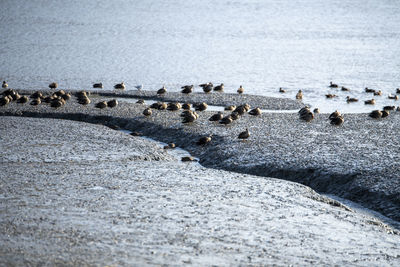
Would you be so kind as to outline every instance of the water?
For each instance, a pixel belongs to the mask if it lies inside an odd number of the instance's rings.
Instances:
[[[51,81],[57,81],[62,88],[87,89],[94,82],[102,82],[108,90],[116,83],[124,81],[130,90],[143,83],[143,90],[155,90],[165,84],[171,92],[186,84],[197,84],[209,81],[226,84],[226,92],[235,92],[239,85],[243,84],[246,93],[293,98],[299,88],[305,92],[304,102],[320,107],[323,112],[338,109],[348,112],[368,111],[374,108],[361,103],[347,104],[344,97],[348,95],[365,100],[373,97],[363,92],[365,86],[382,90],[384,96],[376,97],[377,107],[400,104],[386,97],[400,86],[400,15],[400,2],[392,0],[375,1],[369,0],[337,1],[298,0],[268,1],[261,0],[243,1],[226,0],[220,1],[129,1],[125,0],[111,1],[102,0],[80,1],[40,1],[4,0],[0,2],[0,31],[2,37],[0,43],[0,79],[6,79],[13,88],[45,88]],[[352,89],[350,93],[329,90],[327,86],[331,80]],[[329,92],[337,92],[339,99],[326,100],[324,95]],[[283,95],[277,92],[279,87],[288,88],[288,93]]]

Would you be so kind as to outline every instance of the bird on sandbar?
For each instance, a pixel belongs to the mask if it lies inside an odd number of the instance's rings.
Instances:
[[[300,114],[300,119],[305,121],[308,122],[312,121],[314,118],[314,114],[310,111],[306,111],[308,112],[302,112],[304,113]]]
[[[143,115],[145,116],[149,116],[152,115],[152,111],[151,108],[147,108],[143,111]]]
[[[223,92],[224,88],[224,84],[222,83],[219,85],[214,87],[214,91],[216,91]]]
[[[190,110],[191,108],[191,104],[189,103],[186,103],[182,104],[182,109],[186,110]]]
[[[196,143],[197,145],[201,145],[203,146],[211,142],[212,138],[212,134],[208,135],[210,136],[204,136],[199,139]]]
[[[332,88],[338,88],[338,85],[334,83],[331,81],[329,87]]]
[[[337,116],[339,117],[332,118],[330,123],[331,125],[335,125],[340,126],[342,123],[343,125],[344,120],[343,116]]]
[[[182,157],[181,160],[183,162],[193,162],[197,161],[194,157],[188,156],[184,156],[186,157]]]
[[[164,86],[157,91],[157,95],[162,95],[166,93],[167,91],[165,86]]]
[[[187,112],[182,121],[182,123],[191,123],[198,119],[198,114],[194,112]]]
[[[227,125],[232,123],[233,121],[233,120],[230,115],[224,117],[218,122],[221,124]]]
[[[249,111],[248,113],[251,115],[256,116],[261,115],[262,112],[260,108],[256,107],[258,108],[255,108]]]
[[[318,108],[316,108],[313,110],[314,114],[319,114],[320,113],[320,109]]]
[[[382,117],[382,112],[379,110],[373,110],[368,116],[375,119],[378,119]]]
[[[234,121],[239,119],[241,115],[238,113],[234,111],[235,112],[233,112],[230,114],[230,118]]]
[[[18,99],[17,103],[19,103],[24,104],[28,102],[28,97],[26,96],[22,96],[22,97]]]
[[[158,110],[166,110],[168,106],[167,104],[162,102],[162,104],[161,102],[158,106]]]
[[[337,110],[333,112],[333,114],[332,112],[328,118],[331,119],[336,118],[342,116],[340,112]]]
[[[162,148],[166,149],[174,149],[176,147],[175,143],[170,143],[168,144]]]
[[[238,95],[239,94],[243,94],[244,93],[244,89],[241,84],[240,86],[237,90]]]
[[[367,100],[363,102],[367,105],[374,105],[376,103],[375,99],[370,99],[372,100]]]
[[[2,88],[6,88],[4,89],[8,88],[8,85],[6,81],[3,81],[2,86]]]
[[[388,116],[389,116],[390,112],[389,114],[389,111],[385,110],[380,111],[382,112],[382,118],[384,118]]]
[[[139,99],[135,102],[138,104],[145,104],[145,101],[143,99]]]
[[[250,134],[249,130],[246,128],[246,130],[240,133],[238,136],[239,139],[245,140],[249,138]]]
[[[172,111],[176,111],[182,108],[181,104],[177,102],[175,103],[168,103],[167,108],[167,110]]]
[[[54,108],[58,108],[62,106],[63,106],[64,103],[60,100],[58,99],[53,99],[53,101],[51,101],[50,106]]]
[[[213,115],[209,118],[209,121],[218,121],[222,119],[223,117],[223,116],[222,112],[219,112]]]
[[[101,83],[94,83],[93,86],[93,88],[103,88],[103,84]]]
[[[37,99],[33,99],[30,104],[31,105],[36,106],[40,104],[41,104],[41,102],[40,98],[35,98]]]
[[[210,82],[209,84],[203,87],[202,87],[204,92],[206,93],[210,93],[213,89],[214,88],[212,83]]]
[[[295,98],[298,99],[302,99],[303,97],[303,95],[302,90],[299,90],[298,93],[297,93]]]
[[[50,83],[48,87],[51,89],[56,89],[58,86],[59,85],[55,82],[51,82],[53,83]]]
[[[122,83],[116,84],[114,86],[115,89],[119,89],[124,90],[126,87],[124,83],[125,82],[120,82]]]
[[[232,111],[236,109],[236,105],[229,105],[225,107],[224,110],[228,111]]]
[[[102,101],[98,102],[95,106],[96,108],[103,109],[107,107],[107,102],[105,101]]]
[[[111,108],[116,107],[118,105],[118,101],[115,99],[113,99],[107,102],[107,106]]]
[[[207,109],[208,107],[208,105],[207,104],[203,102],[203,103],[198,104],[195,106],[195,110],[198,111],[203,111]]]
[[[184,85],[186,86],[182,86],[181,89],[182,89],[181,93],[188,94],[189,94],[193,92],[193,85]]]

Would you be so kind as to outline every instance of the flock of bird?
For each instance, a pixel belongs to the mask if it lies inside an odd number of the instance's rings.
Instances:
[[[182,110],[181,115],[183,124],[187,124],[195,122],[199,117],[199,112],[206,110],[209,106],[205,103],[184,103],[172,102],[170,103],[156,102],[143,110],[142,114],[147,117],[152,115],[153,110],[164,110],[175,111]],[[249,104],[246,103],[238,106],[232,105],[225,107],[225,111],[231,111],[231,113],[224,116],[222,112],[214,113],[208,120],[219,124],[228,125],[239,119],[245,114],[256,116],[261,115],[262,111],[258,107],[251,109]],[[49,103],[51,107],[58,108],[66,104],[66,101],[71,100],[71,94],[67,93],[63,90],[59,90],[45,95],[38,91],[30,95],[31,100],[30,104],[35,106],[41,104],[41,102]],[[4,80],[2,86],[4,90],[0,99],[0,106],[4,106],[13,101],[23,104],[29,101],[28,97],[19,95],[19,93],[12,89],[8,89],[8,84]],[[389,111],[395,110],[400,111],[400,107],[390,106],[386,106],[381,110],[373,110],[368,116],[375,119],[385,118],[389,115]],[[310,107],[306,106],[298,111],[300,119],[310,123],[319,111],[318,107],[311,112]],[[212,91],[223,92],[224,88],[224,83],[215,86],[210,82],[199,85],[206,94]],[[75,94],[78,104],[85,105],[90,104],[89,93],[85,91],[80,91]],[[336,111],[329,115],[330,124],[335,125],[341,125],[344,121],[343,115]],[[95,104],[95,107],[100,109],[117,107],[118,102],[115,98],[109,101],[101,101]],[[203,146],[211,142],[213,135],[207,135],[200,138],[195,144]],[[181,93],[186,94],[191,94],[194,90],[194,85],[185,85],[181,87]],[[250,132],[246,127],[245,131],[239,133],[238,138],[244,140],[250,137]],[[375,95],[382,95],[381,91],[365,88],[365,93],[372,93]],[[164,86],[156,92],[159,97],[167,93],[167,88]],[[114,85],[114,88],[124,90],[127,86],[122,82]],[[400,88],[397,88],[395,96],[389,94],[389,98],[397,100],[400,93]],[[58,89],[58,84],[54,82],[49,84],[49,89]],[[296,95],[296,99],[303,99],[303,93],[300,89]],[[92,88],[103,88],[103,83],[94,83]],[[236,90],[238,94],[244,94],[244,89],[242,85]],[[358,102],[358,99],[347,97],[346,102]],[[375,104],[375,99],[365,100],[365,104]],[[329,88],[340,88],[337,84],[330,82]],[[175,148],[175,144],[171,143],[163,148],[168,149]],[[338,97],[333,94],[326,94],[327,98]],[[139,99],[136,103],[141,104],[145,103],[143,99]],[[351,91],[347,88],[342,86],[341,91]],[[279,87],[279,92],[284,93],[287,91]],[[188,161],[193,158],[189,157],[183,161]],[[143,87],[138,85],[137,90]]]

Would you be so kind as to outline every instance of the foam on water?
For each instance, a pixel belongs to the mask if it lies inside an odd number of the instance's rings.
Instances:
[[[399,87],[400,47],[400,4],[396,1],[386,0],[380,1],[366,0],[343,1],[329,0],[265,1],[261,0],[243,1],[224,0],[220,1],[202,0],[188,1],[111,1],[101,0],[79,1],[35,1],[7,0],[1,2],[0,27],[2,34],[0,49],[0,78],[8,81],[11,87],[41,89],[56,80],[62,88],[87,89],[94,82],[103,82],[105,88],[110,89],[115,83],[124,81],[129,90],[140,84],[146,90],[155,90],[165,84],[170,91],[179,90],[181,85],[208,82],[225,83],[227,92],[235,92],[239,85],[243,85],[247,93],[293,98],[299,88],[305,92],[304,102],[317,106],[327,112],[336,109],[348,112],[372,110],[363,104],[347,104],[344,99],[347,95],[365,100],[372,97],[362,92],[366,86],[383,90],[383,97],[376,97],[377,106],[393,105],[395,101],[387,99],[387,95]],[[348,94],[339,92],[339,98],[332,101],[325,99],[325,94],[330,92],[327,86],[331,80],[352,89]],[[279,87],[288,88],[288,93],[283,95],[277,92]]]

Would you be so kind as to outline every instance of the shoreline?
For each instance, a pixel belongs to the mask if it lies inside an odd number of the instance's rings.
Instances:
[[[264,113],[259,117],[252,117],[247,114],[230,126],[223,126],[207,121],[213,112],[204,111],[200,113],[200,118],[191,125],[182,125],[179,112],[163,111],[154,111],[153,116],[146,118],[141,114],[144,105],[121,103],[117,108],[101,110],[93,108],[93,103],[88,106],[79,106],[73,98],[63,108],[55,109],[45,105],[35,107],[13,103],[5,107],[0,107],[0,115],[9,116],[43,117],[69,119],[120,127],[132,131],[137,131],[156,140],[167,143],[172,142],[185,149],[198,158],[203,166],[217,169],[221,169],[266,177],[271,177],[298,182],[306,185],[321,193],[336,195],[363,205],[367,208],[375,210],[396,221],[400,221],[400,211],[399,182],[397,178],[400,174],[400,165],[395,159],[400,157],[400,144],[396,139],[396,132],[400,132],[400,112],[393,112],[388,118],[377,121],[368,118],[366,114],[346,114],[344,126],[338,127],[329,125],[326,114],[319,114],[310,124],[300,121],[297,114]],[[204,147],[197,147],[193,141],[212,132],[213,140],[211,144]],[[248,126],[253,135],[245,142],[238,141],[236,135]],[[195,96],[189,96],[196,102]],[[220,94],[221,99],[226,94]]]

